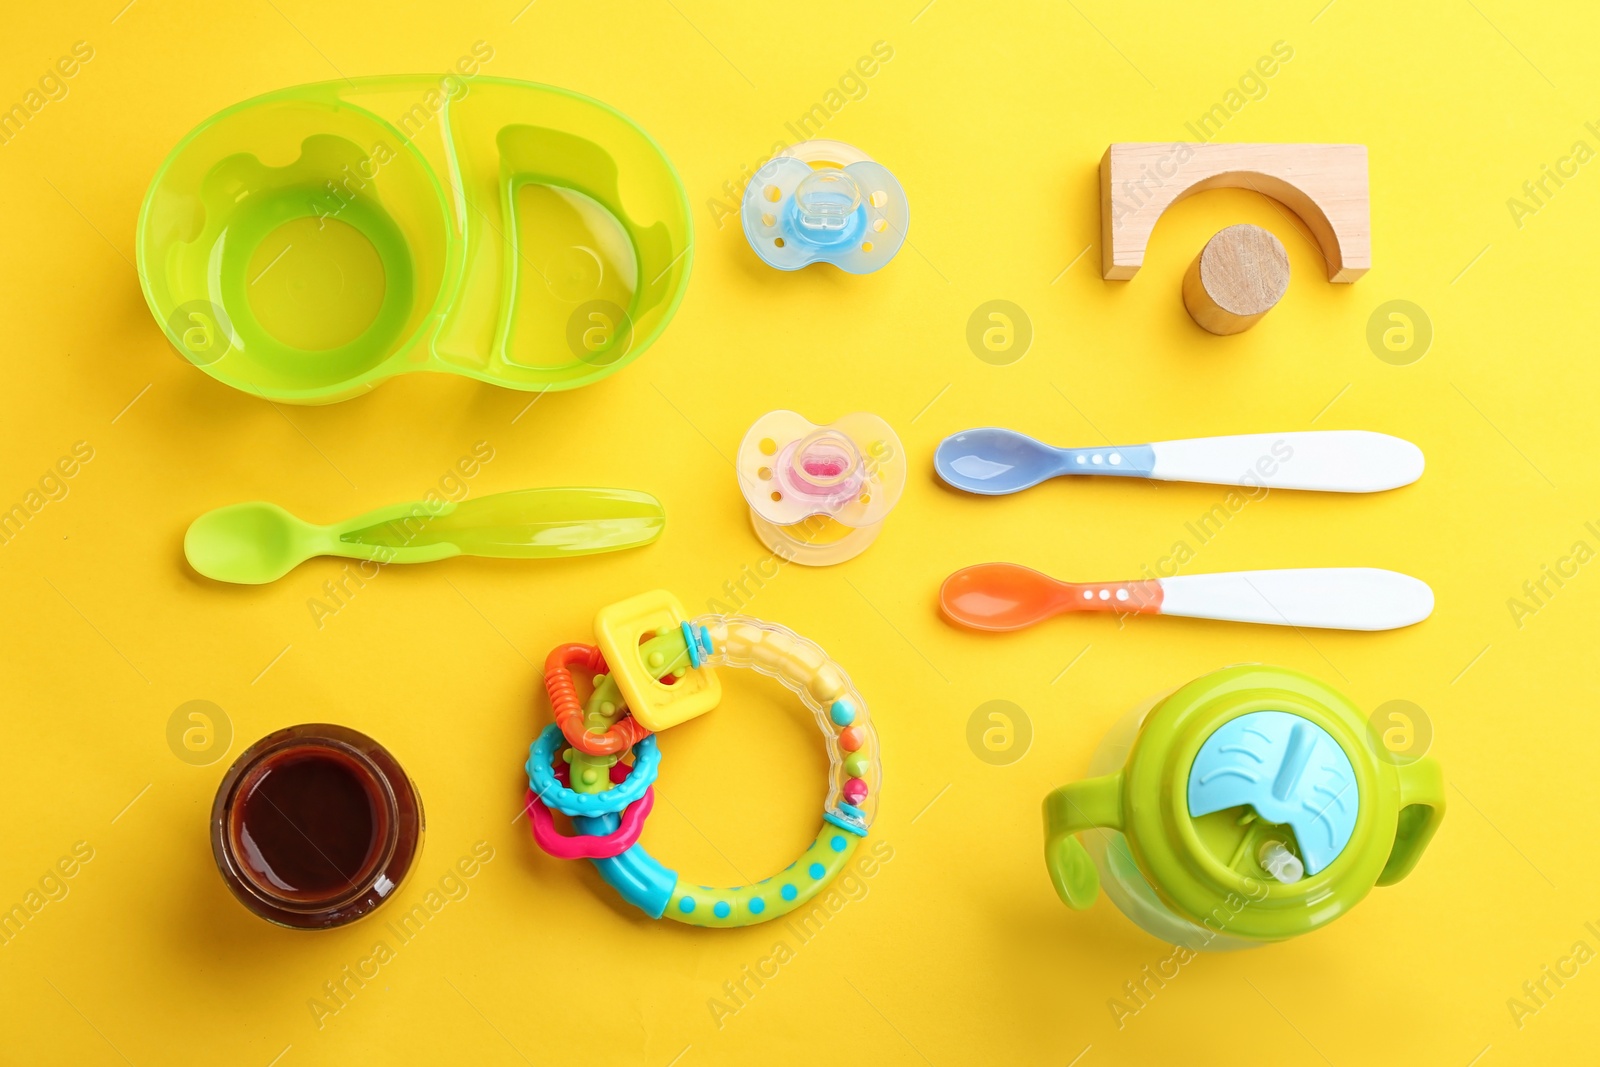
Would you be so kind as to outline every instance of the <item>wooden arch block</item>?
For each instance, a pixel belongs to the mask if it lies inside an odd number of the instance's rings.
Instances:
[[[1101,161],[1103,278],[1123,281],[1137,274],[1157,220],[1171,204],[1192,194],[1215,188],[1247,188],[1276,199],[1298,215],[1312,232],[1325,256],[1331,282],[1353,282],[1371,267],[1367,146],[1351,144],[1208,144],[1173,142],[1169,143],[1112,143]]]

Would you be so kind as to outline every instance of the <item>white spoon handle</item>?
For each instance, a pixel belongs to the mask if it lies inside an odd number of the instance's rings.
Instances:
[[[1346,492],[1375,492],[1414,483],[1423,472],[1424,458],[1418,446],[1395,437],[1370,431],[1340,430],[1252,434],[1158,442],[1150,446],[1154,453],[1153,479],[1276,488]]]
[[[1159,579],[1162,595],[1159,613],[1186,617],[1293,626],[1361,630],[1382,630],[1402,627],[1422,621],[1430,615],[1435,601],[1430,587],[1418,579],[1396,572],[1372,568],[1322,568],[1270,570],[1179,576]]]

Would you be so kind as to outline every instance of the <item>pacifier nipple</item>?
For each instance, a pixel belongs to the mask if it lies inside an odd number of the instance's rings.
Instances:
[[[816,426],[793,411],[776,411],[760,418],[745,436],[736,462],[741,488],[751,510],[752,523],[760,539],[781,559],[813,565],[830,565],[856,556],[875,539],[885,516],[898,500],[905,480],[905,461],[899,439],[885,421],[875,415],[855,413],[826,426]]]
[[[861,191],[855,181],[842,170],[827,169],[813,172],[801,180],[795,191],[794,200],[800,225],[809,230],[827,232],[843,231],[862,203]]]
[[[909,213],[904,191],[890,172],[854,147],[834,141],[816,140],[792,146],[763,165],[746,187],[740,214],[745,234],[754,251],[768,264],[785,271],[796,270],[815,262],[828,262],[850,273],[865,274],[881,268],[897,253],[905,239]]]
[[[823,509],[832,511],[849,502],[859,491],[864,481],[862,458],[856,443],[833,429],[821,429],[782,450],[779,468],[783,477],[773,479],[783,485],[787,491],[810,500]]]

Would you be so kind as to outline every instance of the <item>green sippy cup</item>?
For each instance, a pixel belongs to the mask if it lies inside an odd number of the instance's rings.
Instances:
[[[1088,909],[1102,886],[1123,913],[1158,939],[1194,950],[1230,950],[1283,940],[1320,928],[1351,909],[1375,885],[1392,885],[1414,867],[1442,819],[1445,807],[1441,769],[1430,757],[1403,763],[1377,746],[1361,713],[1340,693],[1300,672],[1263,665],[1238,665],[1209,674],[1125,715],[1103,740],[1091,763],[1090,777],[1055,789],[1045,800],[1046,864],[1057,893],[1070,908]]]

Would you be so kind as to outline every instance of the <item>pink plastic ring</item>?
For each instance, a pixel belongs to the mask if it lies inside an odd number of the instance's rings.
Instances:
[[[559,859],[596,859],[616,857],[637,843],[646,818],[653,807],[653,787],[646,790],[642,798],[627,806],[621,814],[618,828],[610,834],[595,836],[578,835],[566,836],[557,831],[550,811],[532,790],[527,791],[525,803],[535,841],[545,852]]]

